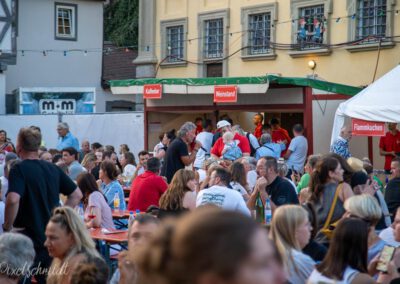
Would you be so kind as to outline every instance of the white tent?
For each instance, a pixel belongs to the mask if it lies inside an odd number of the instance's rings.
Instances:
[[[350,99],[340,104],[335,114],[334,122],[332,131],[331,146],[340,133],[341,128],[344,127],[345,117],[355,118],[369,121],[386,122],[400,122],[400,65],[396,67],[369,86]]]

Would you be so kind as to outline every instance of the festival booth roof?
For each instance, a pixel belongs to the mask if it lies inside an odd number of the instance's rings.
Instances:
[[[140,79],[118,80],[111,80],[110,83],[112,94],[143,94],[143,86],[149,84],[163,84],[163,93],[182,94],[214,94],[214,85],[238,85],[238,94],[261,94],[266,93],[270,85],[279,85],[309,87],[333,93],[342,94],[351,96],[357,94],[361,89],[356,87],[308,78],[290,77],[284,77],[272,75],[252,77],[229,77],[207,78],[152,78]]]
[[[355,118],[369,121],[384,122],[400,122],[400,65],[399,65],[386,74],[353,97],[339,105],[338,109],[336,110],[334,123],[332,131],[331,144],[332,144],[339,134],[341,129],[344,125],[345,117]]]

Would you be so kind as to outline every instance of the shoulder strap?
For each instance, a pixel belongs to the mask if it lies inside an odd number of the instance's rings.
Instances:
[[[333,201],[331,205],[330,210],[328,214],[327,218],[323,227],[323,229],[327,229],[329,227],[332,217],[336,204],[338,197],[339,193],[341,190],[343,185],[341,184],[339,184],[336,189]]]

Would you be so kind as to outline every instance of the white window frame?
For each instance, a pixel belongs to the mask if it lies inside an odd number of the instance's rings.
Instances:
[[[394,18],[396,0],[387,0],[386,5],[386,29],[385,36],[388,38],[384,40],[379,44],[379,41],[375,42],[361,42],[357,44],[350,46],[345,47],[346,50],[350,52],[360,52],[365,51],[376,50],[380,47],[381,49],[392,48],[396,45],[391,38],[393,36],[394,26],[395,19]],[[356,15],[356,19],[349,19],[348,24],[348,41],[352,41],[356,40],[357,26],[357,12],[358,0],[347,0],[347,11],[348,15]]]
[[[75,4],[61,3],[56,2],[58,3],[55,3],[55,39],[60,40],[71,40],[76,41],[77,39],[77,5]],[[70,34],[65,34],[59,33],[59,27],[58,18],[59,10],[62,9],[71,10],[70,29]]]
[[[160,21],[161,43],[161,48],[160,52],[161,56],[161,60],[165,59],[160,66],[165,67],[172,66],[170,67],[179,66],[187,66],[186,58],[187,60],[187,32],[188,18],[181,18],[179,19]],[[168,48],[168,37],[167,33],[169,28],[175,27],[178,26],[183,26],[183,53],[182,60],[171,61],[166,57],[169,55]]]
[[[207,66],[206,65],[207,62],[212,62],[220,60],[226,57],[229,53],[229,43],[230,9],[219,10],[210,12],[200,13],[198,15],[198,55],[199,61],[206,64],[198,64],[198,77],[206,77]],[[203,49],[205,42],[205,33],[204,35],[205,27],[205,22],[208,20],[222,19],[223,23],[223,55],[219,58],[205,58]],[[228,60],[222,60],[222,72],[224,77],[228,77]]]
[[[271,24],[269,37],[271,42],[276,41],[276,26],[278,11],[278,3],[273,3],[269,4],[261,5],[246,7],[241,8],[241,18],[242,30],[245,31],[242,38],[242,46],[243,48],[241,58],[242,56],[242,60],[259,60],[263,59],[268,60],[275,60],[276,56],[274,48],[272,47],[265,53],[252,54],[250,51],[250,48],[244,48],[249,46],[250,36],[249,28],[249,24],[250,16],[255,15],[269,13],[270,15],[270,24]]]
[[[296,19],[292,21],[292,44],[297,44],[298,28],[299,23],[297,19],[300,19],[300,9],[313,6],[324,5],[324,18],[326,19],[327,27],[327,31],[325,32],[322,44],[329,45],[330,41],[331,20],[330,20],[333,8],[333,0],[291,0],[291,19]],[[321,48],[311,49],[307,49],[289,52],[289,55],[294,58],[301,57],[307,57],[311,55],[315,55],[322,56],[331,54],[331,49],[322,47]]]

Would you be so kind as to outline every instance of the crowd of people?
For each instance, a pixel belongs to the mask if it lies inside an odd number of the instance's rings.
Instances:
[[[400,279],[400,241],[400,157],[400,135],[395,124],[389,124],[389,133],[381,138],[380,149],[385,158],[385,169],[391,179],[383,182],[374,174],[373,165],[367,158],[357,159],[349,151],[350,131],[345,127],[332,145],[330,153],[308,155],[308,144],[302,124],[293,125],[291,134],[281,126],[277,117],[265,124],[263,114],[254,115],[254,130],[246,131],[227,116],[220,118],[214,130],[212,121],[200,118],[159,135],[160,141],[151,153],[144,150],[137,153],[137,160],[126,144],[121,144],[117,153],[113,146],[87,141],[78,142],[65,123],[58,123],[59,144],[53,149],[47,149],[39,127],[33,126],[20,129],[15,146],[8,138],[5,131],[0,131],[1,178],[0,211],[0,283],[7,283],[87,283],[141,283],[184,284],[241,283],[246,284],[293,283],[397,283]],[[128,226],[128,250],[118,253],[118,267],[114,272],[105,262],[101,246],[92,240],[89,230],[96,228],[113,230]],[[113,220],[112,210],[140,212],[134,220]]]

